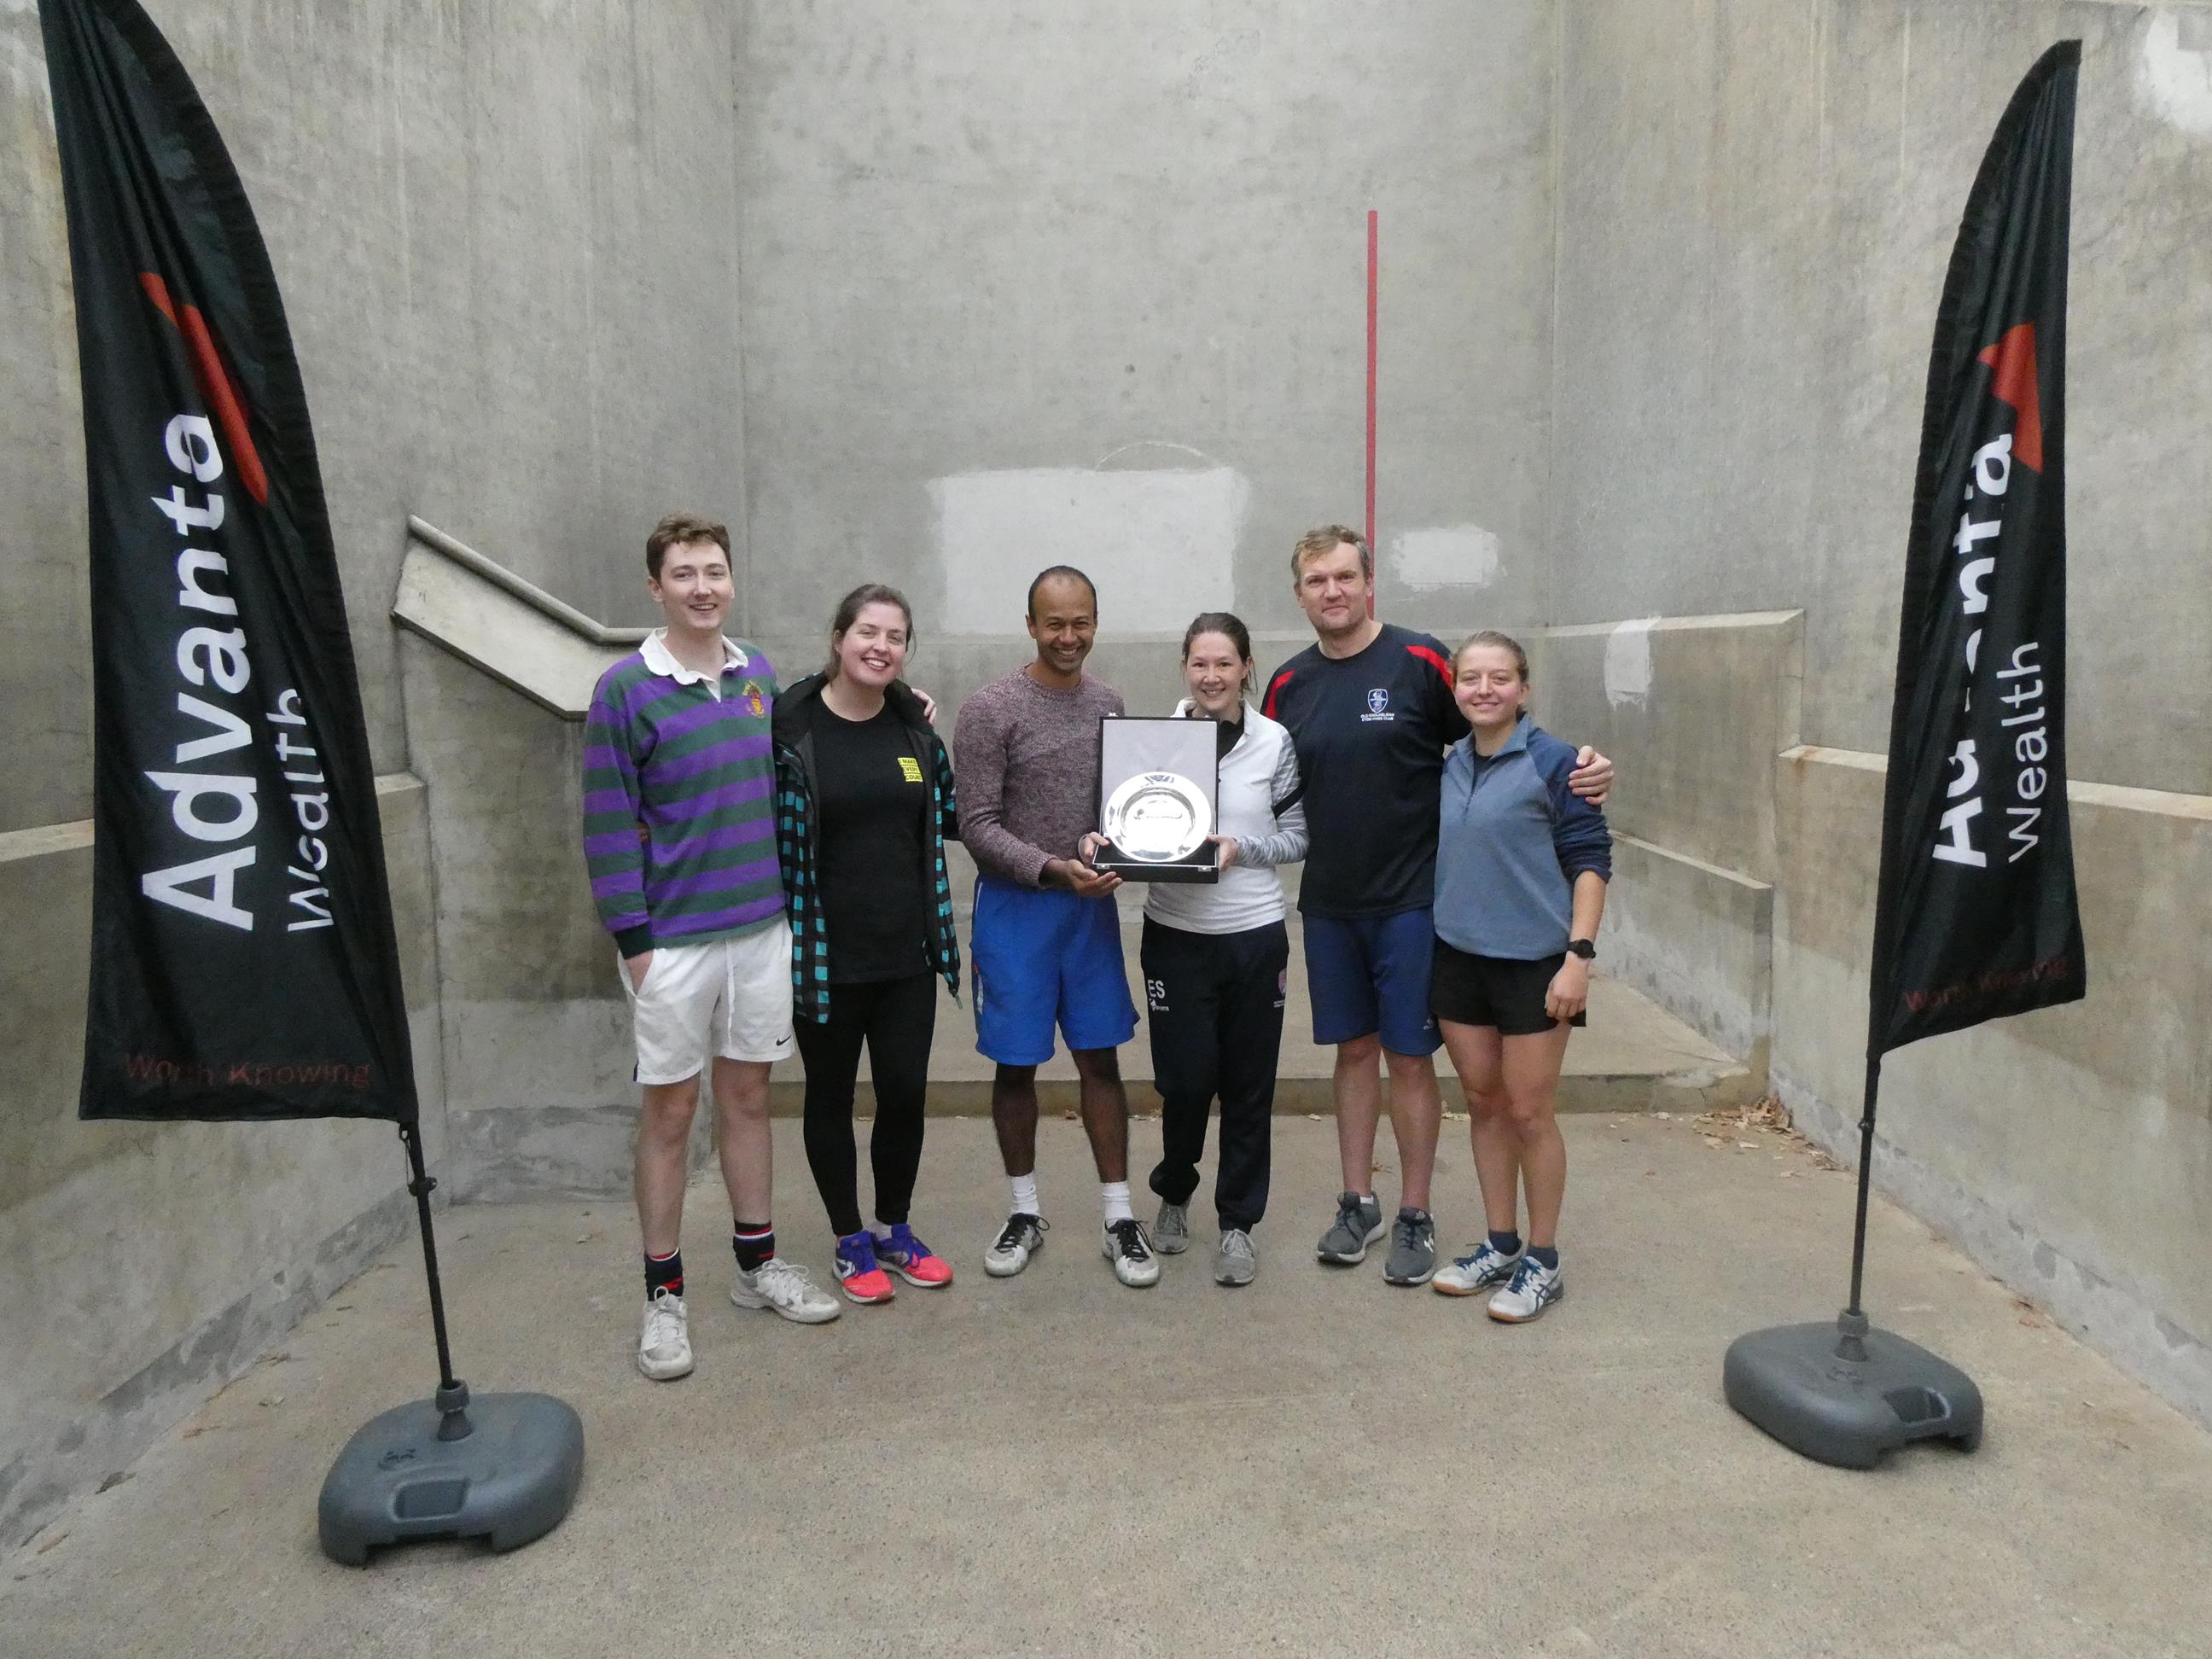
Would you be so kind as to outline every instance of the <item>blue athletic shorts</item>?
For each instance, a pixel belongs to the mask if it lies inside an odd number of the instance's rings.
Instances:
[[[975,887],[971,939],[972,988],[980,1053],[1000,1065],[1038,1066],[1053,1058],[1055,1024],[1071,1050],[1109,1049],[1129,1041],[1136,1028],[1136,1012],[1127,984],[1116,907],[1111,896],[1085,899],[1063,889],[1034,890],[980,875]]]
[[[1408,1055],[1432,1054],[1442,1040],[1430,1006],[1431,963],[1434,942],[1432,908],[1423,907],[1388,915],[1340,918],[1308,914],[1304,916],[1304,950],[1316,1045],[1332,1046],[1379,1033],[1384,1048]]]

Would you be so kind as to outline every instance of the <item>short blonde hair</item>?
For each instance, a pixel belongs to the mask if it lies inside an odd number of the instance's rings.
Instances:
[[[1309,560],[1327,555],[1340,545],[1350,544],[1358,550],[1363,577],[1372,581],[1372,555],[1366,539],[1358,531],[1346,526],[1332,524],[1310,530],[1297,539],[1291,559],[1294,582],[1302,578],[1304,567]]]

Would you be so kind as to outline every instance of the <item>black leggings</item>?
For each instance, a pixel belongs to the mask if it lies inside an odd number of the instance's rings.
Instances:
[[[889,1225],[907,1221],[924,1139],[924,1104],[936,1009],[936,975],[926,971],[895,981],[832,986],[828,1021],[795,1020],[795,1036],[805,1068],[804,1138],[808,1161],[831,1224],[840,1237],[861,1230],[853,1118],[857,1069],[864,1041],[870,1057],[877,1109],[870,1146],[877,1218]]]

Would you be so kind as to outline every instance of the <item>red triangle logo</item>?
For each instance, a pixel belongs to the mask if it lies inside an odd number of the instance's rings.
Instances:
[[[1992,392],[1999,400],[2014,407],[2017,412],[2012,457],[2021,465],[2040,474],[2044,463],[2034,324],[2023,322],[2005,331],[1997,343],[1978,354],[1978,361],[1995,370]]]

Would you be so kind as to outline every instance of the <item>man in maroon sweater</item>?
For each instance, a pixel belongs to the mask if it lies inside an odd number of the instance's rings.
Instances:
[[[1136,1287],[1157,1283],[1160,1265],[1130,1205],[1127,1164],[1128,1106],[1115,1050],[1135,1032],[1114,894],[1120,878],[1093,871],[1078,857],[1079,842],[1097,819],[1099,720],[1124,712],[1120,693],[1083,672],[1097,627],[1097,590],[1083,573],[1061,565],[1042,572],[1030,586],[1026,626],[1037,647],[1034,660],[976,690],[960,708],[953,742],[961,839],[978,864],[970,946],[979,1051],[994,1060],[993,1117],[1012,1194],[1011,1214],[984,1259],[988,1273],[1002,1277],[1022,1272],[1045,1231],[1036,1183],[1036,1068],[1054,1054],[1055,1026],[1066,1042],[1080,1079],[1081,1111],[1101,1183],[1103,1218],[1100,1245],[1121,1283]]]

